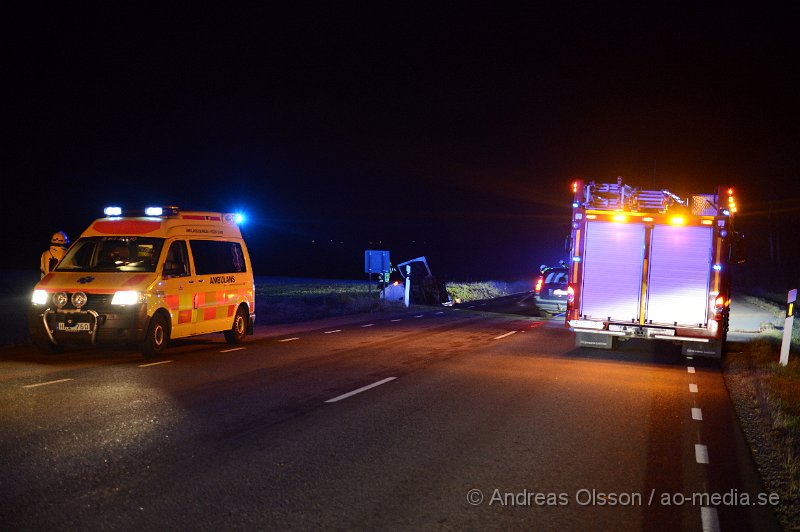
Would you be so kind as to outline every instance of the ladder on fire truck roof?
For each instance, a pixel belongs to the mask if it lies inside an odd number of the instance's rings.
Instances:
[[[623,184],[622,179],[618,178],[617,183],[600,183],[590,182],[586,186],[584,207],[589,208],[607,210],[617,210],[639,212],[653,212],[663,213],[674,206],[690,206],[693,214],[716,214],[716,208],[713,195],[694,195],[688,200],[684,200],[667,190],[644,190]]]

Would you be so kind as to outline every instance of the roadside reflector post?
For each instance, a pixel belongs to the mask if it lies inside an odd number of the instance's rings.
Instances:
[[[788,363],[789,352],[791,344],[792,331],[796,306],[797,294],[797,289],[789,290],[787,301],[787,309],[785,321],[780,357],[780,364],[785,367]]]
[[[404,297],[404,303],[407,308],[410,306],[410,300],[411,278],[411,265],[407,263],[406,268],[405,290]]]

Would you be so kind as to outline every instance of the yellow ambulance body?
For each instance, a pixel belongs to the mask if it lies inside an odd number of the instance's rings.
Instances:
[[[106,209],[106,217],[94,221],[73,244],[59,264],[35,286],[28,320],[30,334],[35,344],[44,351],[58,352],[66,345],[117,343],[137,344],[146,355],[159,354],[172,339],[207,333],[223,332],[228,343],[239,343],[252,332],[255,319],[255,290],[251,262],[235,215],[209,212],[184,212],[175,207],[163,207],[123,216],[120,208]]]

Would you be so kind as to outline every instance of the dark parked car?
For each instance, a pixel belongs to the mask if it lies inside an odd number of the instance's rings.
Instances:
[[[566,265],[562,263],[556,266],[550,267],[543,265],[540,268],[540,274],[535,286],[535,301],[538,308],[542,311],[549,314],[555,314],[566,311],[568,290],[568,269]]]

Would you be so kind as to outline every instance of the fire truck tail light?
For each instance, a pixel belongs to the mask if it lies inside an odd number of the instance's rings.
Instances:
[[[539,277],[536,282],[535,287],[535,292],[539,293],[541,290],[543,282],[543,278],[541,277]]]
[[[568,285],[567,292],[567,299],[568,303],[573,303],[574,301],[574,289],[572,285]]]
[[[725,302],[725,298],[722,296],[718,296],[715,300],[715,307],[720,310],[724,307]]]

